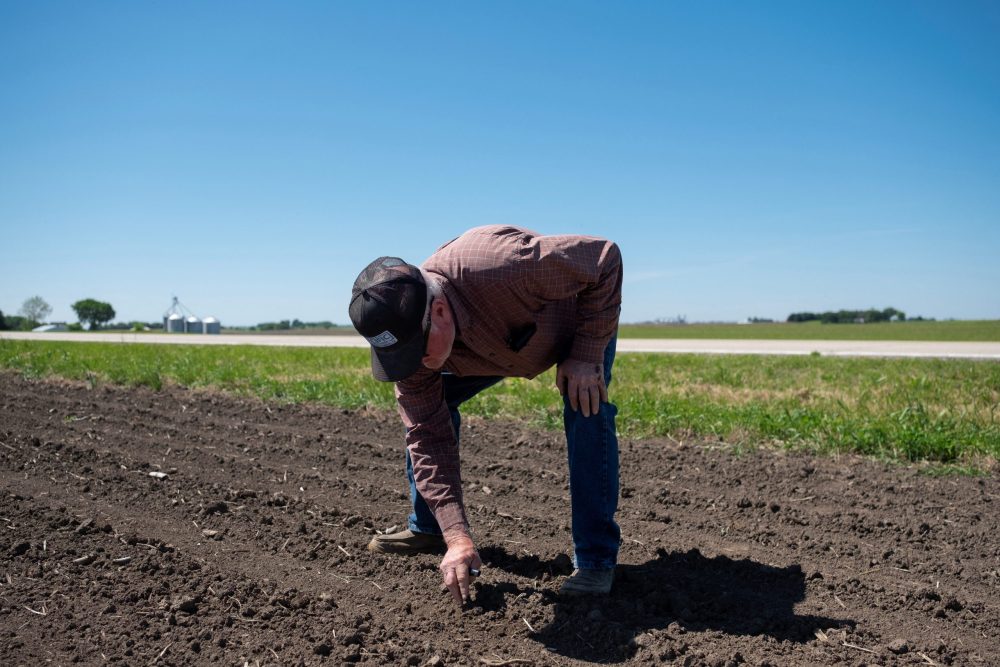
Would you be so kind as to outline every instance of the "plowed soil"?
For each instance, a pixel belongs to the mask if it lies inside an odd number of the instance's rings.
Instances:
[[[372,534],[402,525],[407,512],[400,425],[396,414],[284,404],[174,387],[159,392],[0,375],[0,664],[246,665],[554,665],[660,663],[682,665],[1000,665],[1000,486],[997,476],[936,478],[864,459],[761,451],[739,455],[710,442],[622,441],[621,561],[613,593],[606,599],[559,599],[557,586],[572,566],[563,437],[508,422],[467,419],[462,437],[466,499],[485,566],[469,606],[460,610],[440,589],[437,554],[406,558],[372,555],[364,549]]]

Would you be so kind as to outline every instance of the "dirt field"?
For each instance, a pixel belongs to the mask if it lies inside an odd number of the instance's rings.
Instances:
[[[177,388],[160,392],[27,380],[0,372],[0,664],[247,665],[544,665],[581,664],[772,665],[999,665],[1000,655],[1000,483],[997,478],[935,478],[851,457],[836,459],[768,452],[737,456],[707,443],[623,441],[621,522],[624,540],[616,588],[609,599],[560,600],[555,591],[570,567],[564,446],[560,434],[529,431],[515,424],[467,420],[463,450],[467,502],[486,564],[472,603],[462,612],[440,591],[436,555],[407,559],[370,555],[364,548],[373,533],[404,523],[401,427],[395,414],[283,405]]]

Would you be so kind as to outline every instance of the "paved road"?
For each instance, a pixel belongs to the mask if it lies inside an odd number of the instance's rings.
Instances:
[[[856,341],[660,339],[619,339],[618,352],[647,352],[713,354],[806,355],[816,352],[825,356],[962,358],[1000,360],[1000,342]],[[209,335],[106,333],[54,333],[0,332],[0,339],[167,344],[253,345],[313,347],[367,347],[366,341],[358,335]]]

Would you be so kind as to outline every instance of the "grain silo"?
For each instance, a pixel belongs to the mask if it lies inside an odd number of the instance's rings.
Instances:
[[[181,303],[175,295],[170,307],[164,315],[164,328],[167,333],[193,333],[197,334],[208,333],[221,333],[221,324],[215,317],[206,318],[204,322]]]
[[[167,333],[183,333],[185,330],[185,324],[184,317],[182,314],[174,312],[165,317],[165,322],[164,326]]]

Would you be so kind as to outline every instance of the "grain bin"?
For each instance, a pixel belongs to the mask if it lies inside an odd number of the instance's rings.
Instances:
[[[203,322],[205,334],[221,334],[221,324],[219,320],[209,315]]]
[[[203,333],[203,327],[200,319],[193,315],[190,316],[185,319],[185,332],[199,334]]]
[[[185,322],[184,317],[180,313],[174,312],[167,317],[165,323],[165,328],[168,333],[185,333]]]

